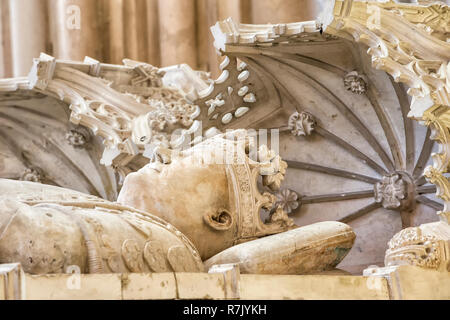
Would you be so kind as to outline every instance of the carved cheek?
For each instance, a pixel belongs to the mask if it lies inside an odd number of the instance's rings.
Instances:
[[[203,218],[205,223],[212,228],[219,231],[224,231],[229,230],[232,226],[234,222],[234,215],[227,210],[225,209],[221,209],[215,212],[205,214]]]

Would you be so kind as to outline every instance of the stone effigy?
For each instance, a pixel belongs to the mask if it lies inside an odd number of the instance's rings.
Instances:
[[[264,224],[260,218],[260,208],[272,208],[276,197],[269,193],[260,194],[257,187],[257,179],[262,175],[263,185],[276,190],[284,177],[285,163],[263,145],[258,150],[258,162],[249,158],[248,153],[252,146],[252,140],[242,130],[225,135],[219,135],[178,154],[171,150],[164,162],[155,160],[136,173],[130,174],[126,179],[117,203],[111,202],[65,189],[28,182],[1,180],[0,227],[0,263],[20,262],[26,272],[34,274],[61,273],[74,266],[84,273],[149,272],[201,272],[206,270],[201,262],[239,243],[247,242],[234,248],[239,252],[251,251],[254,256],[248,255],[245,260],[212,257],[222,263],[247,263],[252,259],[260,266],[258,270],[247,269],[252,272],[293,274],[319,272],[333,269],[345,256],[352,246],[355,236],[348,226],[337,222],[329,222],[325,225],[313,225],[308,229],[297,228],[280,207]],[[232,150],[228,163],[215,163],[214,156],[227,154],[228,150]],[[264,239],[272,245],[262,245],[252,240],[274,234],[279,234]],[[267,259],[260,260],[261,255],[268,255]],[[299,250],[298,243],[305,245]],[[165,153],[161,149],[157,154]]]

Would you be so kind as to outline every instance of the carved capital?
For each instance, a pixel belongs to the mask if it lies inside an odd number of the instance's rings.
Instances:
[[[450,258],[449,254],[450,226],[442,221],[438,223],[427,224],[419,227],[409,228],[403,230],[395,235],[388,243],[389,249],[386,251],[385,262],[386,267],[407,264],[435,270],[450,271]]]

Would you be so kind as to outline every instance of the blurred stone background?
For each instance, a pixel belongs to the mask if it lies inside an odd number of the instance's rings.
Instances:
[[[120,64],[123,58],[138,60],[158,66],[164,66],[185,63],[196,69],[212,71],[213,76],[218,74],[218,58],[209,29],[217,21],[231,17],[237,22],[258,24],[263,23],[294,22],[314,19],[325,0],[0,0],[0,78],[22,76],[29,72],[33,58],[44,52],[60,59],[83,60],[86,55],[102,62]]]
[[[186,63],[195,69],[211,72],[213,77],[218,75],[219,58],[214,47],[209,27],[218,21],[231,17],[237,22],[254,24],[296,22],[316,19],[324,3],[332,0],[0,0],[0,78],[23,76],[29,72],[33,58],[44,52],[59,59],[83,60],[86,55],[105,63],[121,64],[122,59],[127,58],[142,61],[158,66],[165,66]],[[417,0],[400,0],[397,2],[417,2]],[[422,3],[437,2],[430,0],[418,0]],[[450,0],[443,1],[449,5]]]

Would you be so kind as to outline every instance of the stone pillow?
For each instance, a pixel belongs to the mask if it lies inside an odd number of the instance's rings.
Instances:
[[[225,250],[204,262],[207,269],[214,265],[238,263],[241,273],[252,274],[300,274],[317,273],[334,269],[343,259],[352,248],[356,235],[348,225],[338,222],[328,221],[297,228],[286,232],[262,238],[237,245]]]

